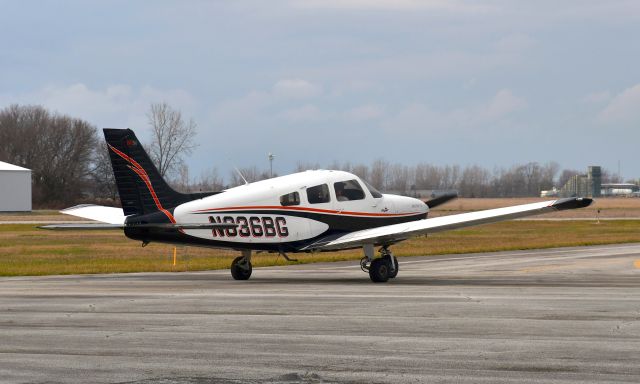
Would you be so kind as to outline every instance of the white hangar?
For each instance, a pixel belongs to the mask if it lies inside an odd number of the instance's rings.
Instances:
[[[0,161],[0,212],[21,211],[32,211],[31,170]]]

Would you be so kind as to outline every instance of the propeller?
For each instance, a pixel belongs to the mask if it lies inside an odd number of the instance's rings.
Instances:
[[[427,201],[425,203],[430,209],[446,203],[453,199],[457,198],[458,197],[457,193],[453,194],[449,193],[450,194],[444,194]]]

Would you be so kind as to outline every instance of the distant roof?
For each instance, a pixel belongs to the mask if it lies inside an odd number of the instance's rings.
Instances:
[[[11,164],[4,162],[0,161],[0,171],[32,171],[29,169],[25,168]]]
[[[608,188],[617,189],[615,188],[622,189],[630,189],[639,187],[635,184],[631,183],[602,183],[600,188]]]

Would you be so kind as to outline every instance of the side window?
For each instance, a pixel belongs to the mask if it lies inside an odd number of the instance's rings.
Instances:
[[[286,206],[299,205],[300,203],[300,196],[298,192],[293,192],[288,194],[280,196],[280,202],[282,206]]]
[[[365,198],[365,195],[363,190],[359,183],[355,180],[349,180],[347,181],[334,183],[334,187],[336,195],[336,199],[339,201],[346,201],[361,200]]]
[[[329,188],[326,183],[321,185],[315,186],[307,188],[307,197],[308,201],[312,204],[325,203],[330,202]]]

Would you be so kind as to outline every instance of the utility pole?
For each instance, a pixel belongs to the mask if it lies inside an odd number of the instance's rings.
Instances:
[[[621,163],[619,159],[618,161],[618,177],[620,182],[624,182],[623,181],[621,174]]]
[[[273,176],[273,161],[275,157],[275,156],[272,152],[268,153],[268,159],[270,163],[270,178],[274,177]]]

